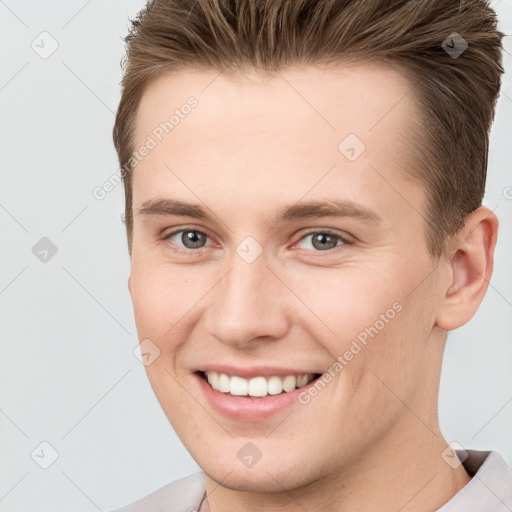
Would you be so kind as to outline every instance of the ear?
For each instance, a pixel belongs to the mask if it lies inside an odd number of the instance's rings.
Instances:
[[[128,279],[128,288],[131,296],[131,273]]]
[[[460,232],[449,240],[447,247],[446,263],[448,267],[447,278],[443,284],[444,288],[442,301],[436,319],[436,324],[444,330],[453,330],[467,323],[475,314],[488,288],[493,268],[494,251],[497,239],[498,220],[495,214],[487,207],[482,206],[464,218],[465,224]]]

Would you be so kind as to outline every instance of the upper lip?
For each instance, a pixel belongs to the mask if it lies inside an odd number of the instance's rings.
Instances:
[[[197,369],[197,371],[204,372],[214,371],[219,373],[223,373],[229,376],[238,376],[244,378],[250,378],[260,376],[266,377],[275,376],[299,375],[310,374],[319,374],[321,373],[310,370],[292,368],[288,368],[272,366],[255,366],[242,368],[230,365],[212,364],[209,364]]]

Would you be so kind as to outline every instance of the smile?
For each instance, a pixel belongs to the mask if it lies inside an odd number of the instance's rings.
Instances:
[[[320,376],[320,374],[310,373],[306,374],[281,376],[275,375],[267,377],[261,376],[256,376],[249,379],[234,375],[230,376],[225,373],[213,371],[207,371],[205,372],[199,372],[203,378],[214,390],[234,396],[247,396],[257,398],[261,398],[270,395],[276,395],[290,392],[306,385],[313,380]]]

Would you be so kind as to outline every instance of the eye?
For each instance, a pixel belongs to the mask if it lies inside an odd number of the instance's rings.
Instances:
[[[321,231],[315,231],[308,233],[302,237],[298,243],[310,238],[310,247],[306,247],[307,250],[312,248],[324,252],[335,248],[339,246],[339,245],[350,244],[351,242],[340,235],[331,232],[327,230],[323,230]]]
[[[209,238],[208,234],[200,230],[188,228],[190,229],[184,229],[176,230],[163,236],[163,240],[178,248],[177,251],[186,252],[194,249],[199,250],[206,247],[206,242]],[[309,247],[303,247],[303,249],[310,250],[317,252],[326,252],[342,245],[352,244],[352,242],[340,235],[324,229],[310,232],[302,236],[296,245],[300,244],[309,239]]]
[[[180,229],[182,230],[177,230],[165,235],[164,240],[168,241],[172,244],[182,248],[189,249],[200,249],[204,247],[207,239],[209,238],[207,234],[200,230],[194,229]]]

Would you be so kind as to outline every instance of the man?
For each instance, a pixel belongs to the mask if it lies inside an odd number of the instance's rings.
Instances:
[[[437,410],[438,387],[447,332],[467,323],[479,307],[491,277],[498,222],[493,212],[483,205],[489,133],[501,76],[501,37],[493,11],[481,0],[325,1],[293,0],[152,1],[135,21],[129,37],[123,92],[113,133],[126,189],[126,223],[131,263],[129,287],[148,377],[166,416],[202,471],[165,487],[121,511],[256,511],[512,511],[512,473],[498,452],[453,451],[439,429]]]

